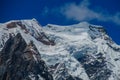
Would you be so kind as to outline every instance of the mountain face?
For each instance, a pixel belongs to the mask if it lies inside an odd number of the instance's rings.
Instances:
[[[34,19],[30,20],[15,20],[0,24],[0,80],[120,80],[120,46],[115,43],[107,34],[103,27],[101,26],[93,25],[86,22],[80,22],[82,23],[66,26],[64,26],[49,24],[43,27]]]

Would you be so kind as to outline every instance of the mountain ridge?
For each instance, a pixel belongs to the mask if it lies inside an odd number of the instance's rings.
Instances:
[[[24,40],[26,44],[27,45],[28,45],[32,42],[36,48],[37,54],[40,54],[41,58],[45,63],[45,64],[48,68],[47,72],[51,75],[51,76],[50,80],[61,80],[111,80],[120,80],[120,76],[119,78],[120,73],[119,68],[120,70],[120,63],[119,65],[120,59],[120,46],[115,43],[107,34],[103,27],[101,26],[93,25],[86,22],[80,22],[82,23],[66,26],[64,26],[49,24],[44,27],[43,27],[34,19],[30,20],[16,20],[4,23],[0,25],[0,52],[5,49],[4,47],[6,43],[11,37],[11,36],[16,37],[19,33]],[[47,77],[39,77],[39,73],[36,75],[31,77],[31,75],[27,76],[31,80],[35,80],[33,79],[40,80],[49,80],[45,78]],[[38,56],[34,56],[33,54],[33,60],[36,60]],[[24,78],[26,77],[23,77],[19,79],[22,80],[29,80]],[[24,55],[29,58],[29,55]],[[42,63],[38,63],[40,64],[36,64],[36,66],[37,66]],[[21,55],[23,55],[23,53],[21,50]],[[36,72],[36,67],[32,73],[33,73],[35,69]],[[17,41],[14,43],[17,44]],[[18,50],[21,48],[17,48]],[[9,53],[13,53],[15,52],[11,52]],[[2,80],[3,80],[1,77],[0,78]],[[13,42],[12,45],[14,45]],[[19,45],[18,45],[16,46],[21,46]],[[31,67],[34,68],[34,66]],[[49,76],[47,75],[46,75],[44,76]],[[19,39],[18,42],[19,44]]]

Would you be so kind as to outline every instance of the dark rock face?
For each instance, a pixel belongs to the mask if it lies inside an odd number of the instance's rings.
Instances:
[[[8,24],[7,23],[7,28],[13,28],[17,27],[16,22],[12,22]]]
[[[105,57],[103,57],[102,53],[100,53],[96,55],[98,57],[95,59],[90,55],[85,55],[82,57],[78,59],[81,63],[85,69],[85,70],[88,75],[90,79],[91,80],[108,80],[108,79],[110,76],[112,72],[110,69],[108,69],[106,64]]]
[[[7,24],[7,28],[10,29],[10,28],[14,28],[18,27],[18,24],[20,28],[25,31],[26,35],[27,33],[31,33],[31,35],[32,37],[33,35],[36,39],[37,40],[41,42],[46,45],[50,45],[54,46],[55,44],[55,42],[54,41],[49,39],[49,36],[48,38],[44,32],[42,32],[40,33],[33,30],[34,33],[37,33],[38,36],[34,36],[35,35],[33,34],[28,30],[30,29],[27,29],[25,25],[20,21],[15,21],[17,22],[12,22]],[[33,27],[35,26],[30,26]],[[39,24],[38,22],[37,24]]]
[[[49,39],[45,34],[44,32],[39,33],[41,34],[38,33],[39,36],[34,38],[36,38],[36,39],[46,45],[50,45],[54,46],[55,44],[55,42],[54,41]]]
[[[51,74],[55,75],[54,76],[54,79],[57,80],[82,80],[82,79],[77,77],[73,77],[72,75],[68,73],[68,69],[66,67],[64,63],[57,63],[57,64],[50,66],[51,71],[50,69]]]
[[[40,79],[47,80],[53,80],[53,76],[54,76],[54,80],[83,80],[77,77],[74,77],[68,73],[67,69],[66,69],[64,64],[60,63],[59,63],[55,65],[51,66],[48,68],[44,61],[42,60],[40,55],[33,42],[32,41],[28,44],[26,44],[26,43],[22,37],[21,34],[18,33],[14,38],[11,34],[10,37],[6,43],[5,44],[1,52],[0,53],[0,80],[33,80],[31,79],[38,80],[42,80]]]
[[[34,42],[30,42],[30,43],[28,46],[20,34],[18,34],[14,37],[11,36],[8,40],[3,48],[3,49],[0,53],[0,80],[31,80],[31,78],[34,78],[36,80],[40,80],[40,78],[42,78],[46,80],[53,80],[53,79],[52,75],[48,72],[48,68],[45,63],[41,58],[39,53],[33,43]]]

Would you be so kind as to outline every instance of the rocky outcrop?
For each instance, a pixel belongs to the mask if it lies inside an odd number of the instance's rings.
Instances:
[[[57,64],[50,66],[50,70],[51,74],[53,74],[55,80],[82,80],[82,79],[78,77],[74,77],[70,74],[69,73],[69,72],[64,63],[57,63]]]
[[[48,67],[45,63],[41,58],[41,56],[37,49],[36,48],[32,40],[29,44],[26,44],[26,43],[22,37],[20,33],[18,33],[14,38],[11,34],[10,37],[5,44],[1,52],[0,53],[0,80],[33,80],[31,79],[38,80],[54,80],[52,79],[57,80],[83,80],[77,77],[74,77],[68,73],[67,68],[65,68],[65,64],[59,63],[55,65],[51,66]]]
[[[4,47],[0,53],[0,80],[32,80],[32,78],[36,80],[40,80],[42,79],[49,80],[53,80],[53,79],[52,75],[48,72],[48,68],[45,63],[41,58],[39,53],[34,45],[32,41],[27,45],[26,43],[20,34],[18,34],[14,37],[11,36],[6,43]]]
[[[105,56],[104,58],[102,53],[100,53],[96,55],[96,58],[95,58],[91,55],[85,55],[82,57],[78,59],[85,69],[87,74],[88,74],[88,75],[90,79],[91,80],[108,80],[108,79],[110,76],[112,72],[110,69],[108,69],[106,61],[107,62],[105,59]]]

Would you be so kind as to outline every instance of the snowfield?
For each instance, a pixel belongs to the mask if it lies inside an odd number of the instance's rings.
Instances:
[[[1,51],[4,46],[5,42],[8,40],[10,35],[14,36],[18,33],[20,33],[28,45],[32,40],[36,47],[45,63],[49,66],[55,65],[59,63],[59,65],[56,69],[53,74],[54,80],[58,80],[57,79],[61,73],[60,73],[59,69],[64,68],[67,70],[70,75],[81,78],[83,80],[120,80],[120,46],[115,43],[107,34],[102,26],[93,25],[86,22],[80,22],[82,23],[72,25],[64,26],[49,24],[43,27],[34,19],[30,20],[15,20],[0,24],[0,49]],[[46,45],[47,42],[51,41],[51,40],[55,42],[55,45]],[[37,61],[36,57],[34,55],[34,59]],[[15,24],[10,24],[13,22],[15,22]],[[42,41],[40,40],[38,39],[42,39]],[[35,78],[31,79],[34,80],[34,79]],[[42,79],[43,78],[39,79],[42,80]],[[30,77],[32,76],[31,74]]]

